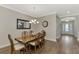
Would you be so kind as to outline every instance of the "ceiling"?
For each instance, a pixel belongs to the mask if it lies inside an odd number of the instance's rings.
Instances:
[[[29,15],[33,17],[39,17],[47,15],[56,13],[58,16],[62,17],[70,15],[79,15],[79,4],[4,4],[0,6],[3,6],[10,9],[23,13],[27,15]]]

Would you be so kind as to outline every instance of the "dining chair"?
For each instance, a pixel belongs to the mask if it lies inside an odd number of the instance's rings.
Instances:
[[[29,34],[28,33],[27,31],[23,31],[22,34],[22,38],[23,40],[27,38],[25,37]]]
[[[23,45],[19,43],[14,44],[13,40],[12,39],[10,34],[8,34],[8,38],[10,42],[11,48],[11,54],[12,54],[16,51],[20,51],[20,53],[23,52],[24,54],[24,45]]]
[[[39,46],[39,43],[36,41],[32,41],[34,42],[29,42],[29,49],[32,53],[33,51],[36,52],[37,50],[37,46]],[[34,51],[33,49],[34,47]]]
[[[38,34],[34,35],[37,37],[34,38],[36,39],[28,43],[29,45],[29,50],[32,50],[32,46],[34,48],[34,52],[38,51],[37,50],[37,47],[40,47],[40,44],[38,40]]]
[[[47,31],[43,30],[41,32],[45,38],[46,35],[46,32]]]
[[[32,30],[29,31],[29,36],[34,36],[34,31]]]
[[[40,39],[39,40],[41,48],[45,43],[45,39],[46,33],[43,29],[40,33],[41,33],[40,35]]]

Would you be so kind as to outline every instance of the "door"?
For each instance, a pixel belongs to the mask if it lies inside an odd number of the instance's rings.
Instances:
[[[61,27],[62,25],[61,30],[62,28],[62,34],[72,34],[73,36],[74,32],[74,22],[72,21],[68,21],[70,22],[62,22]]]

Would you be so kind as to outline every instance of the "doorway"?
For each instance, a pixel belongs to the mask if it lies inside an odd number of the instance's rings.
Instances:
[[[66,22],[64,20],[61,24],[61,33],[64,34],[74,35],[74,21],[70,21]]]

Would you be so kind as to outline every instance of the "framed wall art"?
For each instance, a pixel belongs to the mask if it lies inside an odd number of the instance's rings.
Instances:
[[[31,25],[28,20],[18,19],[17,20],[17,29],[31,29]]]

